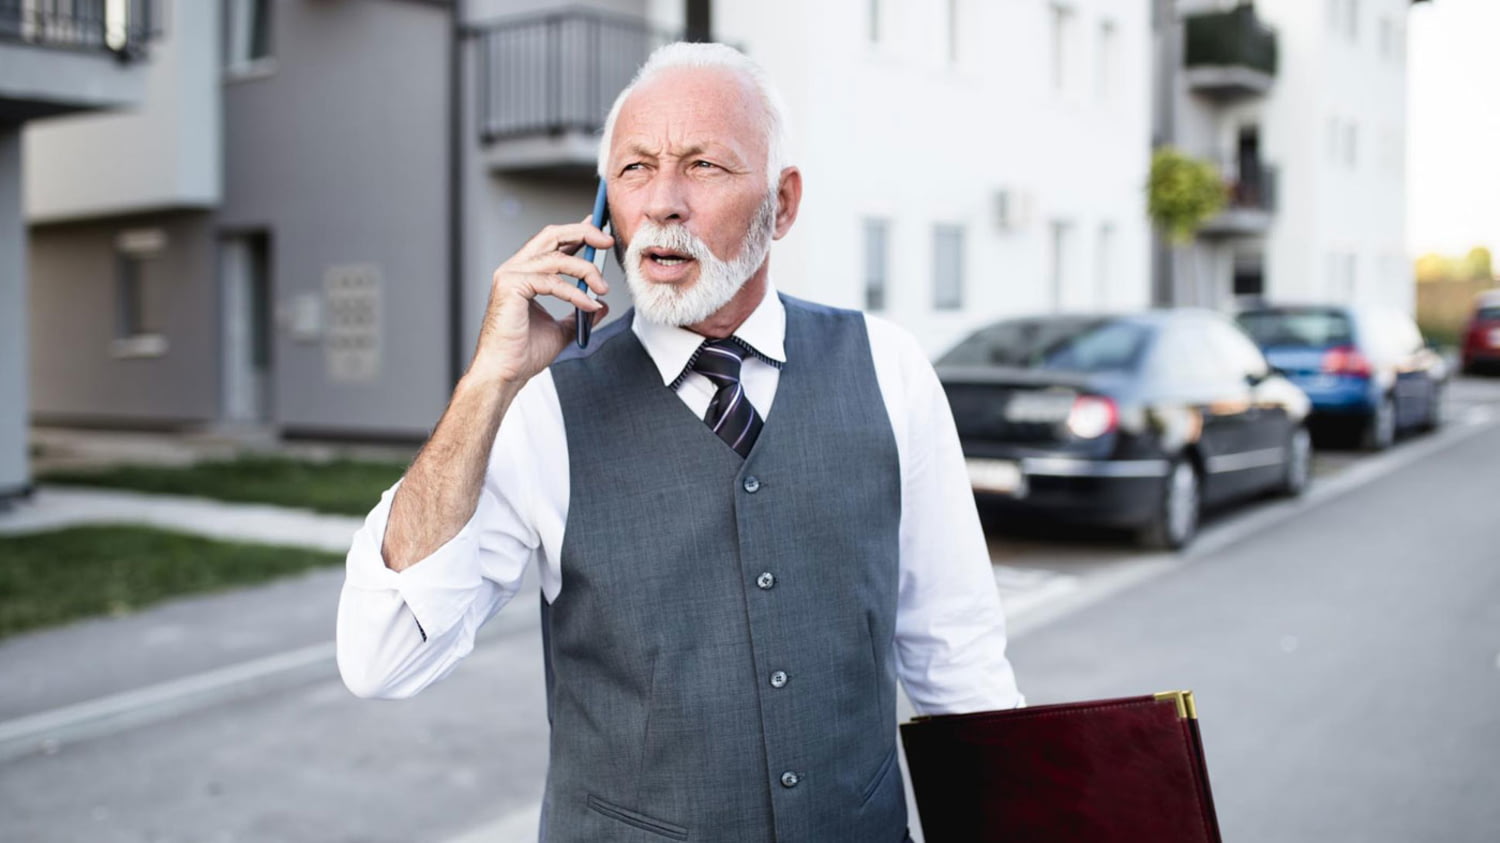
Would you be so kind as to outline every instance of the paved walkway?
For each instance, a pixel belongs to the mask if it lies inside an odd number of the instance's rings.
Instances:
[[[131,523],[182,531],[216,538],[312,548],[336,552],[347,551],[352,535],[362,523],[362,518],[317,513],[312,511],[267,505],[229,503],[201,498],[98,489],[42,486],[34,495],[0,512],[0,534],[30,533],[82,524]]]

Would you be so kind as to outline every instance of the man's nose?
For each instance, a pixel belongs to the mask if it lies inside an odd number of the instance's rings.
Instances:
[[[649,187],[644,210],[645,215],[658,225],[663,225],[686,222],[689,216],[689,206],[687,196],[687,186],[680,174],[670,167],[663,167],[654,174]]]

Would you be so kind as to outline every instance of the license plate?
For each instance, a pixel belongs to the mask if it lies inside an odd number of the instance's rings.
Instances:
[[[1488,343],[1491,348],[1500,348],[1500,328],[1495,329],[1491,329],[1488,334]]]
[[[1024,494],[1025,485],[1024,476],[1018,464],[1014,461],[985,459],[968,459],[966,462],[973,489],[977,491],[1018,496]]]

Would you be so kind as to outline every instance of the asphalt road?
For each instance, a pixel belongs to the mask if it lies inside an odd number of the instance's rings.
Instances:
[[[1205,742],[1226,840],[1494,841],[1500,822],[1495,750],[1500,744],[1500,481],[1500,381],[1464,381],[1451,392],[1453,424],[1440,435],[1414,438],[1385,455],[1321,454],[1314,491],[1305,501],[1259,503],[1215,516],[1190,554],[1142,554],[1108,535],[991,536],[999,583],[1012,615],[1012,659],[1032,703],[1192,688],[1198,696]],[[545,764],[546,733],[533,591],[486,631],[479,648],[454,675],[410,702],[374,703],[352,699],[316,654],[292,680],[157,712],[154,723],[104,727],[96,734],[0,762],[0,841],[299,841],[522,840],[533,823]],[[235,598],[206,598],[175,610],[232,611]],[[76,669],[59,656],[59,675]],[[80,633],[60,629],[54,643]]]

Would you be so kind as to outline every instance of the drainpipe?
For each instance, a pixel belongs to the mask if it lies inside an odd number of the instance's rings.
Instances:
[[[707,42],[712,41],[711,8],[711,0],[685,0],[685,40],[691,42]]]
[[[448,350],[450,382],[455,386],[465,370],[464,324],[464,138],[463,85],[464,5],[462,0],[453,0],[451,7],[448,80],[449,110],[448,143],[449,148],[448,221],[448,271],[449,277]]]

